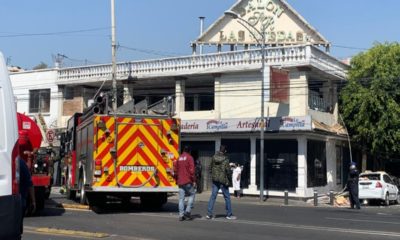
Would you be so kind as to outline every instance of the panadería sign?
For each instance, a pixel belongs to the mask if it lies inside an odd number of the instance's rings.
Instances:
[[[261,123],[260,118],[240,118],[238,119],[207,120],[182,120],[181,125],[181,131],[184,133],[200,133],[231,132],[253,132],[260,131],[261,127]],[[265,131],[306,131],[312,129],[311,116],[303,116],[301,117],[274,117],[266,118],[266,122]]]

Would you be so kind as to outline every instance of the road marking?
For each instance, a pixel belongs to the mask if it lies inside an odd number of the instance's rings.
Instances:
[[[108,237],[111,235],[105,233],[89,232],[73,230],[62,229],[54,228],[42,228],[24,227],[24,232],[26,232],[36,234],[49,235],[68,236],[76,238],[104,238]]]
[[[40,235],[55,236],[67,236],[72,238],[83,239],[104,238],[110,239],[127,240],[155,240],[155,239],[139,237],[122,235],[111,234],[99,233],[94,233],[79,231],[72,230],[56,229],[34,228],[35,227],[24,226],[24,233],[28,233]]]
[[[202,218],[194,220],[199,220],[207,222],[222,222],[236,224],[242,224],[264,226],[284,228],[299,229],[317,231],[324,231],[346,233],[365,235],[382,236],[400,237],[400,232],[371,231],[362,229],[351,229],[341,228],[325,227],[310,225],[301,225],[280,223],[270,222],[255,221],[243,220],[227,220],[224,218],[219,219],[219,218],[211,220],[202,217]],[[163,214],[136,213],[131,213],[130,215],[146,216],[153,217],[177,218],[177,215],[173,215],[171,214],[167,215]]]
[[[57,207],[69,209],[80,209],[89,210],[89,206],[87,205],[71,204],[61,203],[63,204],[58,204]]]
[[[332,218],[326,217],[326,219],[331,220],[339,220],[346,221],[361,222],[378,223],[387,224],[391,224],[400,225],[400,222],[394,222],[382,221],[370,220],[354,219],[338,218]]]
[[[46,209],[55,209],[59,210],[62,209],[72,211],[88,212],[92,211],[89,209],[85,209],[71,208],[66,208],[54,206],[46,206]]]
[[[391,216],[393,214],[383,213],[377,213],[377,215]]]
[[[299,229],[317,231],[324,231],[335,232],[346,233],[357,234],[368,235],[383,236],[387,236],[400,237],[400,233],[396,232],[395,232],[373,231],[357,229],[335,228],[329,227],[325,227],[309,225],[302,225],[286,224],[282,223],[266,222],[248,221],[234,220],[235,221],[229,220],[219,220],[217,221],[226,222],[239,223],[253,225],[267,226],[274,227],[286,228]]]

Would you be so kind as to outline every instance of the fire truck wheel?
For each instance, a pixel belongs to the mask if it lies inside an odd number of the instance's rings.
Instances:
[[[45,201],[45,187],[35,187],[35,196],[36,206],[36,210],[39,211],[43,209],[44,209]]]
[[[86,193],[84,186],[83,179],[80,179],[79,182],[79,187],[80,197],[79,195],[80,204],[87,205],[88,203]]]
[[[165,193],[148,193],[146,194],[142,194],[140,197],[141,204],[143,208],[148,209],[161,209],[163,205],[167,202],[167,194]]]
[[[90,195],[88,192],[87,195],[87,200],[90,207],[102,207],[106,205],[107,200],[107,196],[105,194],[101,193],[95,193],[91,192]]]
[[[74,200],[76,199],[76,192],[75,190],[71,190],[70,187],[66,187],[66,195],[67,199]]]
[[[45,191],[45,199],[49,199],[51,192],[51,186],[50,186],[46,188]]]

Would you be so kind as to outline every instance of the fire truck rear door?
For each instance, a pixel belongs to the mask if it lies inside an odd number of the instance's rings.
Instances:
[[[162,160],[159,143],[162,136],[162,126],[156,121],[144,118],[129,119],[131,120],[118,119],[117,128],[117,165],[116,174],[118,185],[122,187],[155,187],[158,185],[157,172],[158,167]]]

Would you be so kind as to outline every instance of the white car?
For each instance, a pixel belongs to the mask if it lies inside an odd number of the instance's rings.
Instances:
[[[11,83],[9,79],[7,68],[2,55],[0,52],[0,239],[19,239],[21,226],[22,214],[21,200],[19,192],[19,185],[18,138],[17,116],[15,109],[14,96],[12,90]]]
[[[370,172],[366,171],[366,172],[360,174],[359,179],[359,197],[360,201],[365,200],[378,200],[382,201],[387,207],[391,201],[399,203],[400,199],[400,195],[399,190],[390,176],[385,172]]]

